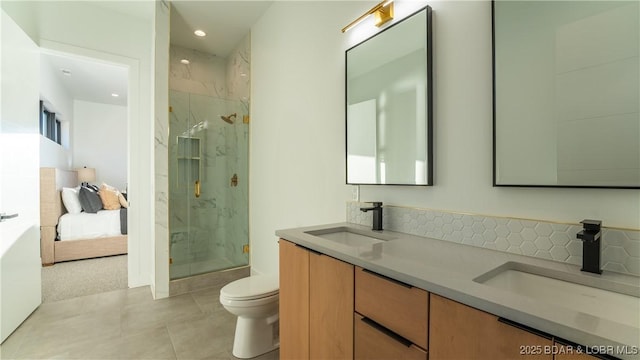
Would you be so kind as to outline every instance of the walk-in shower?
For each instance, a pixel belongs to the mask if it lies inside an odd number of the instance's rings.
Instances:
[[[239,100],[230,100],[170,90],[170,104],[169,187],[170,279],[177,279],[204,273],[248,265],[249,260],[248,247],[248,139],[249,125],[241,121],[234,121],[238,115],[248,113]]]

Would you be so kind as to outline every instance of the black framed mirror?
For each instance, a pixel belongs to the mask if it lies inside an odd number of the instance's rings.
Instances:
[[[351,48],[346,51],[346,184],[433,185],[432,139],[433,135],[432,86],[431,8],[427,6]]]
[[[493,29],[493,80],[494,186],[617,188],[640,188],[640,165],[639,24],[640,4],[636,1],[492,1]]]

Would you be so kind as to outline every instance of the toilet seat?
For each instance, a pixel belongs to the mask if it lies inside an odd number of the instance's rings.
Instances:
[[[228,300],[243,301],[254,300],[273,296],[278,294],[279,290],[279,284],[278,277],[273,275],[255,275],[234,281],[224,286],[220,292],[220,297]]]

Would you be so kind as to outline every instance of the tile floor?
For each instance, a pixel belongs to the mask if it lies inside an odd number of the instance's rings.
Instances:
[[[160,300],[153,301],[149,287],[114,291],[42,304],[0,347],[0,359],[236,359],[231,355],[235,325],[235,317],[226,311],[219,302],[219,288],[210,288]],[[279,359],[279,351],[277,350],[256,358],[262,360]]]

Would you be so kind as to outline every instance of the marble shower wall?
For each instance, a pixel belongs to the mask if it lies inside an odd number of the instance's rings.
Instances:
[[[169,62],[169,89],[193,94],[204,95],[218,98],[240,100],[243,105],[243,114],[248,114],[248,109],[250,98],[250,35],[247,35],[238,45],[227,58],[223,58],[203,52],[174,45],[170,45]],[[179,61],[186,58],[191,62],[187,66]]]
[[[249,78],[250,39],[248,35],[227,59],[172,45],[170,51],[170,104],[173,110],[170,116],[169,176],[170,180],[170,244],[173,261],[171,278],[182,277],[198,273],[248,264],[248,254],[242,254],[242,245],[248,244],[248,125],[242,121],[244,115],[248,115],[250,88]],[[195,140],[200,150],[199,160],[177,160],[183,154],[177,145],[178,136]],[[201,184],[201,195],[198,199],[194,197],[193,175],[184,176],[187,162],[198,168]],[[234,124],[226,123],[219,117],[237,113]],[[231,181],[234,174],[238,177],[238,185],[233,187]],[[179,63],[182,58],[189,58],[190,64],[186,65]]]
[[[582,242],[575,237],[578,231],[583,230],[581,226],[543,221],[458,213],[426,209],[420,209],[397,206],[384,206],[383,228],[389,230],[481,247],[578,265],[582,265]],[[603,228],[601,265],[604,270],[640,276],[640,231]],[[359,208],[371,205],[367,203],[347,202],[347,222],[370,226],[372,222],[371,212],[363,213]]]
[[[226,70],[228,87],[227,92],[229,99],[239,100],[242,105],[242,114],[249,114],[250,94],[250,35],[248,35],[234,50],[227,60]]]

